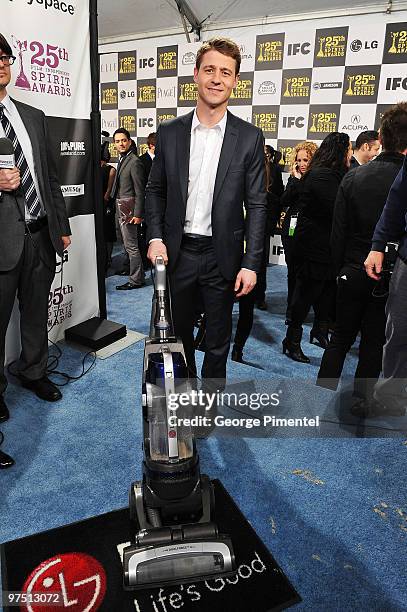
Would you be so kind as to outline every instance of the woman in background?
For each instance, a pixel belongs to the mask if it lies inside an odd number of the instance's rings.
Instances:
[[[280,213],[283,212],[284,216],[281,228],[281,237],[284,249],[285,259],[287,267],[287,283],[288,287],[287,296],[286,324],[288,325],[291,319],[290,306],[294,291],[295,281],[298,266],[293,252],[294,248],[294,236],[299,210],[298,205],[300,184],[300,180],[305,173],[311,160],[318,148],[314,142],[308,141],[297,143],[292,152],[290,162],[290,175],[287,182],[286,188],[280,200]]]
[[[111,158],[108,146],[108,141],[102,144],[101,155],[101,162],[102,184],[104,220],[104,236],[106,248],[106,272],[110,265],[111,265],[113,245],[117,238],[116,234],[115,217],[115,206],[113,201],[112,203],[110,196],[116,173],[115,168],[109,164]]]
[[[335,199],[341,181],[349,167],[352,154],[352,147],[348,134],[333,132],[326,137],[310,162],[307,170],[300,182],[301,186],[298,200],[299,214],[294,234],[294,257],[299,261],[296,277],[294,293],[291,303],[291,318],[283,344],[283,353],[299,363],[310,363],[309,358],[301,351],[302,326],[312,304],[316,307],[318,315],[318,329],[311,329],[310,341],[324,339],[328,343],[328,321],[334,308],[335,292],[335,273],[330,251],[330,239]]]

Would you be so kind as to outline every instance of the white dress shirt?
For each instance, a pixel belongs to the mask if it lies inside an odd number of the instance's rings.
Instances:
[[[23,122],[15,105],[9,96],[7,94],[1,102],[4,107],[4,114],[9,120],[15,132],[20,144],[29,168],[34,181],[34,183],[43,211],[44,207],[41,198],[39,187],[38,179],[35,172],[34,160],[31,142],[30,138]],[[29,220],[33,218],[29,213],[27,207],[25,207],[25,219]],[[0,123],[0,137],[6,137],[1,121]]]
[[[217,124],[209,128],[204,126],[200,123],[195,109],[192,121],[191,130],[189,173],[186,213],[184,228],[184,233],[190,233],[208,236],[212,236],[211,213],[216,175],[227,122],[227,112]]]

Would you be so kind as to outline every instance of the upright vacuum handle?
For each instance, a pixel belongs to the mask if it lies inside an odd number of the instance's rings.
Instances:
[[[171,311],[171,305],[169,288],[167,280],[167,271],[162,256],[157,256],[155,262],[153,307],[150,334],[150,338],[163,339],[173,337],[174,333]]]
[[[162,291],[166,292],[167,288],[167,282],[166,267],[164,263],[164,260],[162,256],[157,256],[155,262],[155,291]]]

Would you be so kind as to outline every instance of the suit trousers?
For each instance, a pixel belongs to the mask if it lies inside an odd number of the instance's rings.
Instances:
[[[341,375],[346,356],[360,332],[359,359],[355,374],[354,395],[368,400],[372,398],[373,388],[381,372],[383,346],[385,339],[385,313],[386,295],[376,296],[377,283],[368,277],[364,269],[359,266],[351,266],[345,265],[340,271],[338,283],[336,303],[336,320],[333,333],[328,347],[324,353],[318,375],[318,384],[327,388],[336,389]]]
[[[239,298],[239,315],[234,340],[234,344],[242,349],[250,335],[253,326],[254,312],[254,306],[257,301],[256,286],[250,293]]]
[[[48,338],[47,334],[48,306],[50,288],[55,274],[55,251],[51,243],[47,225],[33,235],[25,235],[23,251],[17,266],[10,271],[0,272],[0,395],[6,389],[7,381],[4,371],[5,351],[5,337],[16,294],[19,302],[20,317],[21,353],[17,369],[20,375],[29,380],[35,380],[40,378],[45,374],[48,355]]]
[[[121,230],[124,246],[129,258],[130,265],[129,276],[129,284],[138,285],[144,283],[144,271],[141,253],[139,246],[138,225],[128,223],[121,226]]]
[[[226,379],[226,363],[230,346],[230,341],[232,329],[232,311],[234,299],[234,281],[227,281],[221,274],[217,265],[215,254],[211,241],[198,239],[188,239],[183,241],[180,252],[170,278],[173,320],[176,334],[182,339],[189,369],[192,376],[196,376],[196,369],[193,333],[196,314],[202,303],[206,318],[205,355],[202,370],[202,377],[208,379]]]
[[[383,379],[379,380],[375,388],[374,396],[388,408],[396,408],[407,409],[407,316],[406,312],[407,296],[407,265],[403,260],[398,259],[395,266],[390,283],[389,295],[386,306],[387,321],[385,332],[386,340],[383,353]]]

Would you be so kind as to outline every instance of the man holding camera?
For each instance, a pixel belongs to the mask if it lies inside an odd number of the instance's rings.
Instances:
[[[389,192],[394,180],[403,164],[407,150],[407,103],[399,103],[388,110],[383,116],[380,129],[380,140],[384,151],[370,162],[348,172],[341,183],[336,200],[331,237],[331,247],[338,280],[336,321],[330,344],[325,351],[318,376],[318,384],[336,390],[346,356],[360,331],[359,360],[355,375],[354,392],[355,402],[351,410],[352,414],[363,418],[383,414],[394,414],[391,410],[377,402],[373,397],[374,387],[382,368],[382,357],[386,323],[385,308],[388,291],[385,277],[378,282],[378,277],[366,276],[364,262],[369,251],[376,224],[382,213]]]
[[[385,257],[386,244],[393,241],[399,242],[398,257],[392,274],[386,308],[387,321],[386,328],[386,342],[383,353],[383,378],[376,384],[374,396],[387,408],[387,414],[398,416],[406,415],[407,399],[407,313],[406,309],[407,299],[407,237],[406,226],[407,204],[407,157],[392,186],[385,206],[373,236],[372,249],[365,262],[365,268],[368,275],[377,281],[381,276]],[[404,104],[407,109],[407,103]]]

